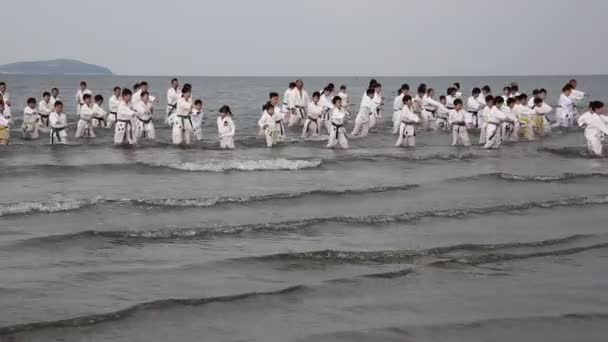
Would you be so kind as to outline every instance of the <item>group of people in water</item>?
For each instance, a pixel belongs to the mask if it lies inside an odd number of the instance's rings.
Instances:
[[[553,124],[546,117],[555,109],[546,103],[547,91],[543,89],[534,90],[531,96],[520,93],[517,83],[504,86],[502,95],[493,96],[489,86],[474,88],[465,102],[459,83],[455,83],[436,101],[434,89],[420,84],[413,95],[408,84],[402,84],[393,103],[392,131],[397,137],[396,146],[412,147],[416,145],[416,133],[422,131],[452,131],[452,146],[471,146],[470,131],[479,131],[479,144],[486,149],[500,148],[501,144],[545,137],[555,127],[569,128],[577,125],[584,128],[589,151],[596,155],[602,155],[602,139],[608,132],[608,117],[604,115],[604,104],[599,101],[591,101],[586,112],[580,116],[577,108],[586,95],[577,89],[577,80],[570,80],[562,89],[555,115]],[[260,136],[264,137],[267,146],[272,147],[286,140],[288,131],[296,131],[302,139],[327,137],[327,148],[348,148],[348,136],[345,124],[352,116],[347,86],[341,86],[337,95],[335,85],[331,84],[309,96],[301,79],[291,83],[281,98],[278,92],[271,92],[267,101],[262,107],[262,114],[258,122]],[[78,117],[75,138],[95,138],[95,129],[114,129],[114,143],[118,145],[134,145],[143,139],[155,139],[154,108],[157,99],[150,94],[148,82],[137,83],[132,89],[116,87],[108,102],[107,111],[103,108],[104,99],[102,95],[94,95],[82,81],[76,95],[76,113]],[[173,79],[167,93],[167,105],[164,122],[172,127],[172,142],[177,145],[188,145],[203,138],[204,115],[202,99],[193,100],[191,84],[180,85],[178,79]],[[54,89],[44,92],[40,101],[30,97],[23,112],[22,132],[25,139],[38,139],[40,133],[48,134],[51,144],[67,144],[67,120],[58,89]],[[383,116],[385,99],[382,94],[382,85],[375,80],[371,80],[354,117],[354,127],[350,136],[366,137],[378,124]],[[217,125],[220,148],[234,149],[235,126],[230,106],[220,107]],[[10,96],[5,82],[0,82],[0,144],[8,144],[12,119]]]

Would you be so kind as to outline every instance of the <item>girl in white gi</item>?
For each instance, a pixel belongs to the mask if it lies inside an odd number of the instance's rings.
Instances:
[[[476,87],[472,91],[472,95],[468,98],[467,103],[467,111],[465,114],[465,122],[470,129],[475,128],[479,128],[479,117],[480,111],[484,108],[479,100],[481,96],[481,89]]]
[[[348,115],[350,116],[350,109],[349,94],[348,94],[346,85],[341,85],[340,87],[340,91],[338,95],[342,100],[342,105],[345,110],[346,110]]]
[[[40,116],[40,125],[39,129],[41,133],[46,133],[50,132],[50,126],[49,115],[54,110],[50,102],[51,95],[50,92],[44,92],[42,100],[38,104],[38,112]]]
[[[89,94],[85,94],[83,97],[83,104],[80,108],[80,118],[77,124],[77,129],[75,135],[76,138],[83,138],[81,137],[93,138],[96,136],[94,130],[92,122],[93,116],[92,96]]]
[[[505,119],[502,125],[502,143],[513,142],[517,142],[519,133],[519,124],[518,119],[514,112],[514,108],[516,101],[516,97],[512,97],[507,99],[506,104],[502,106],[501,111],[505,114]]]
[[[394,110],[392,118],[393,128],[393,134],[397,134],[399,132],[400,126],[401,112],[404,106],[403,99],[405,95],[403,91],[403,89],[399,89],[397,97],[394,100],[393,106],[393,110]]]
[[[191,115],[192,120],[194,128],[194,137],[197,141],[201,141],[203,138],[204,110],[203,112],[203,101],[197,98],[194,103]]]
[[[4,116],[10,123],[12,114],[11,111],[11,98],[9,93],[7,90],[7,86],[5,82],[0,82],[0,95],[2,99],[4,102],[5,108],[3,114],[4,112]]]
[[[348,141],[346,135],[346,131],[344,126],[345,122],[346,112],[344,108],[342,108],[342,101],[340,97],[336,95],[332,102],[334,106],[331,116],[332,132],[330,133],[329,140],[327,147],[330,148],[334,148],[339,143],[342,149],[348,149]]]
[[[558,106],[556,113],[556,123],[551,126],[554,127],[560,127],[567,128],[572,126],[573,119],[575,106],[575,101],[571,98],[572,90],[572,85],[568,84],[563,87],[562,92],[559,99]]]
[[[182,90],[182,95],[177,104],[176,114],[173,120],[172,140],[174,145],[190,145],[193,131],[193,126],[190,115],[191,114],[193,105],[191,101],[191,88],[187,85],[185,85]]]
[[[120,104],[121,100],[122,89],[119,87],[115,87],[113,90],[113,95],[109,98],[108,110],[109,112],[106,118],[106,128],[112,128],[114,124],[117,120],[117,116],[118,108]]]
[[[500,147],[501,143],[501,127],[502,123],[505,119],[505,115],[500,109],[504,103],[504,99],[501,97],[497,97],[493,99],[494,104],[490,110],[487,117],[485,118],[486,122],[486,133],[487,137],[486,142],[483,148],[486,149],[495,149]]]
[[[103,96],[98,94],[94,98],[93,111],[93,115],[92,122],[93,128],[102,127],[106,127],[106,123],[107,113],[102,107],[104,100]]]
[[[155,128],[154,124],[152,120],[153,110],[153,105],[150,99],[149,92],[145,91],[140,94],[141,99],[133,108],[136,112],[137,119],[136,124],[136,135],[138,140],[142,138],[155,139]]]
[[[218,134],[220,141],[220,148],[225,149],[234,149],[235,147],[234,143],[235,129],[235,125],[232,119],[232,114],[229,106],[225,105],[226,106],[221,107],[219,111],[220,115],[217,121],[218,130]]]
[[[596,156],[602,156],[603,150],[602,141],[604,137],[608,132],[607,119],[603,115],[604,104],[599,101],[592,101],[590,104],[589,111],[578,118],[578,125],[583,128],[586,128],[584,134],[587,141],[588,151]]]
[[[413,113],[412,109],[413,103],[411,96],[405,95],[402,101],[404,102],[404,106],[402,109],[400,117],[400,127],[399,136],[395,147],[401,147],[405,145],[407,147],[414,147],[416,143],[415,140],[416,135],[415,132],[415,127],[420,121],[419,117]]]
[[[308,93],[303,88],[304,84],[302,80],[296,80],[296,88],[291,91],[289,102],[289,108],[291,112],[289,123],[289,127],[293,127],[295,125],[303,123],[306,117],[307,117],[306,112],[307,106],[310,101]]]
[[[67,134],[66,130],[67,126],[67,118],[63,110],[63,104],[61,101],[57,100],[54,105],[54,111],[50,114],[49,118],[50,124],[50,145],[59,144],[67,144]]]
[[[376,114],[376,103],[373,102],[373,98],[375,94],[375,89],[371,88],[367,90],[366,96],[362,100],[359,111],[355,120],[355,126],[352,132],[352,136],[358,136],[363,137],[367,136],[370,128],[370,118]]]
[[[279,130],[278,125],[274,116],[274,111],[275,107],[269,102],[263,106],[263,112],[262,116],[258,122],[258,126],[261,128],[264,133],[265,138],[267,147],[270,148],[277,144],[278,140]]]
[[[439,102],[433,99],[434,93],[434,89],[428,88],[426,94],[422,100],[422,112],[421,114],[422,128],[426,130],[433,129],[433,130],[437,129],[436,121],[436,117],[437,111],[441,109],[442,111],[447,112],[447,109]]]
[[[287,133],[285,128],[286,112],[282,110],[282,107],[279,102],[279,95],[272,91],[269,95],[269,99],[270,103],[274,108],[274,112],[273,117],[277,126],[277,130],[278,134],[277,136],[278,142],[285,141],[287,137],[286,135]]]
[[[585,95],[585,93],[577,89],[578,84],[576,79],[571,79],[568,84],[570,84],[572,89],[572,91],[570,97],[573,101],[574,102],[573,115],[573,122],[576,122],[579,112],[577,107],[578,103],[584,99]]]
[[[22,130],[24,139],[39,139],[39,133],[40,117],[37,110],[37,102],[35,98],[29,98],[27,101],[27,105],[23,111],[23,119]]]
[[[453,135],[452,144],[453,147],[457,146],[459,142],[464,146],[467,147],[471,146],[471,144],[468,133],[466,119],[467,121],[467,112],[463,108],[463,101],[458,98],[454,100],[454,109],[450,111],[448,122],[452,129],[452,137]]]
[[[10,137],[10,127],[9,129],[10,124],[9,120],[3,115],[3,113],[5,109],[4,101],[0,99],[0,145],[8,145]]]
[[[169,118],[176,112],[177,107],[177,103],[182,95],[179,90],[179,82],[177,78],[171,79],[171,87],[167,91],[167,96],[166,94],[167,99],[166,118],[166,123],[168,124],[173,120]]]
[[[321,117],[324,111],[323,107],[320,103],[320,98],[321,96],[319,92],[315,92],[312,97],[312,101],[309,103],[307,110],[307,118],[304,124],[302,135],[302,138],[305,139],[310,136],[316,137],[320,135],[321,131]]]
[[[382,116],[382,109],[384,104],[382,94],[382,86],[380,83],[376,83],[375,88],[375,93],[371,101],[375,104],[375,113],[370,116],[369,125],[369,130],[375,128]]]
[[[122,90],[121,101],[117,110],[117,121],[115,125],[114,144],[119,145],[134,145],[137,143],[137,139],[134,124],[134,120],[136,120],[136,111],[131,107],[132,91],[126,88]]]
[[[80,110],[81,108],[84,104],[84,95],[87,94],[92,95],[92,93],[87,87],[87,83],[83,81],[80,84],[80,88],[77,92],[75,98],[76,96],[76,113],[79,117],[80,115]]]

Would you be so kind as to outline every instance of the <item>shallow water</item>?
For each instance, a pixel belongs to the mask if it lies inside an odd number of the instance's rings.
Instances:
[[[608,318],[608,214],[608,161],[586,157],[581,132],[556,133],[546,140],[507,146],[498,151],[449,147],[450,136],[440,133],[422,133],[418,138],[418,149],[397,149],[386,122],[369,138],[351,140],[352,150],[327,151],[321,141],[293,141],[268,151],[254,129],[259,107],[269,90],[282,92],[289,79],[259,78],[189,78],[196,92],[208,101],[208,113],[226,102],[234,108],[238,130],[237,151],[218,151],[212,126],[205,128],[206,140],[189,149],[170,147],[168,128],[159,129],[159,141],[128,150],[110,146],[110,132],[100,131],[97,141],[73,141],[70,146],[50,147],[43,141],[22,141],[14,131],[13,144],[0,150],[0,341],[447,341],[605,341]],[[55,84],[61,88],[70,108],[75,78],[45,79],[13,76],[8,80],[16,102]],[[351,86],[353,101],[357,102],[367,79],[305,79],[311,91],[330,81]],[[533,86],[558,91],[564,77],[514,78],[527,91]],[[608,88],[608,77],[578,77],[582,87],[596,98]],[[136,82],[134,78],[89,78],[93,91]],[[464,86],[489,84],[498,90],[507,78],[462,78]],[[389,103],[393,103],[390,90],[408,81],[413,87],[419,79],[379,79],[385,86]],[[166,79],[151,78],[150,83],[162,101]],[[433,78],[426,81],[439,89],[451,84],[452,78]]]

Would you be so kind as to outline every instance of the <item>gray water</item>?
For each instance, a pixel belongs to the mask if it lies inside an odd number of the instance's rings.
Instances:
[[[237,126],[237,151],[218,151],[213,124],[205,129],[206,139],[192,148],[179,149],[169,145],[169,130],[162,125],[162,114],[156,117],[159,140],[130,150],[111,147],[111,132],[100,130],[97,141],[72,141],[69,146],[48,146],[45,141],[22,141],[15,130],[11,146],[0,148],[0,341],[565,341],[606,341],[608,317],[608,183],[607,160],[586,157],[582,132],[557,132],[545,140],[506,146],[497,151],[449,147],[450,136],[442,133],[421,133],[415,150],[397,149],[386,119],[371,137],[351,140],[350,151],[327,151],[322,142],[294,140],[268,151],[254,128],[263,102],[271,89],[282,93],[289,78],[183,78],[193,84],[195,96],[204,98],[211,124],[220,105],[231,105]],[[57,85],[70,111],[78,78],[9,77],[15,117],[25,98]],[[467,93],[473,85],[489,84],[498,90],[506,81],[517,81],[526,93],[537,87],[547,87],[553,103],[566,77],[459,78]],[[367,78],[328,79],[304,79],[310,92],[329,82],[349,85],[353,102],[360,100]],[[142,77],[88,77],[93,92],[108,95],[114,85],[130,85]],[[594,98],[603,99],[608,87],[607,76],[578,77],[580,86]],[[382,79],[389,109],[395,88],[407,81],[413,87],[423,79]],[[167,78],[147,78],[162,110]],[[430,78],[423,80],[441,90],[457,79]]]

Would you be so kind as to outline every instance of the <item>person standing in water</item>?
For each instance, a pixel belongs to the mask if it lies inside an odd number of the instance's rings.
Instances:
[[[332,100],[334,107],[331,116],[331,123],[333,128],[331,133],[329,137],[328,148],[335,148],[339,142],[341,149],[349,149],[348,140],[346,136],[346,131],[344,126],[345,122],[346,112],[344,108],[342,108],[342,102],[341,97],[337,96]]]
[[[420,121],[419,117],[412,111],[413,107],[413,101],[410,95],[405,95],[402,100],[404,105],[401,111],[400,118],[400,127],[398,141],[397,139],[396,147],[401,147],[405,145],[405,147],[415,147],[416,143],[415,138],[416,136],[415,127]]]
[[[232,113],[230,107],[224,104],[219,111],[220,115],[217,120],[218,134],[220,141],[220,149],[235,149],[234,138],[236,129],[234,123],[232,119]]]
[[[597,101],[592,101],[589,106],[589,110],[578,118],[578,125],[585,129],[584,135],[587,142],[587,147],[590,153],[591,153],[595,156],[603,156],[603,147],[602,142],[605,135],[608,135],[608,124],[607,126],[608,119],[603,115],[604,107],[604,103]]]

